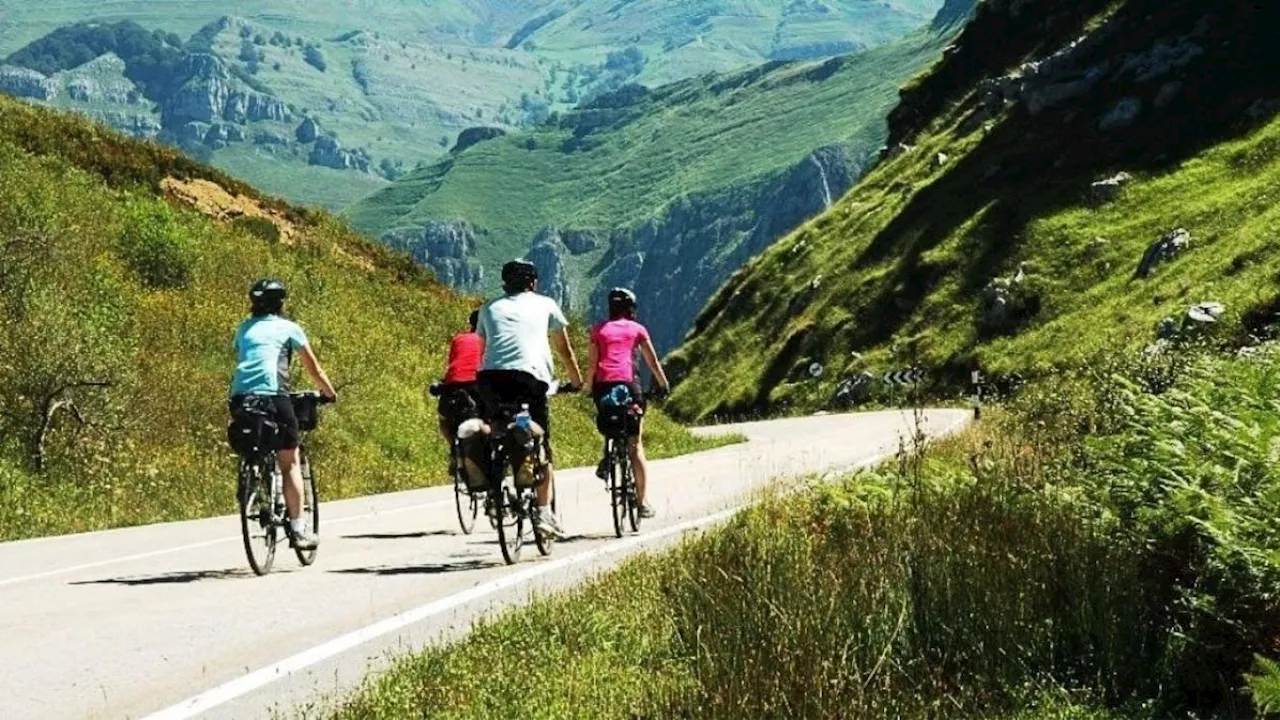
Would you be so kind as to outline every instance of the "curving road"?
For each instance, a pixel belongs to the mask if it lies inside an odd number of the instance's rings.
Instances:
[[[279,552],[274,573],[259,579],[246,570],[235,518],[229,517],[0,544],[0,718],[256,718],[324,703],[340,696],[395,654],[462,635],[479,615],[524,601],[533,593],[566,587],[619,562],[624,556],[674,541],[683,534],[722,520],[774,479],[843,470],[873,462],[894,451],[915,423],[911,416],[897,411],[752,423],[710,430],[744,432],[749,443],[654,463],[652,499],[660,514],[633,537],[614,539],[604,486],[588,469],[561,471],[559,479],[564,525],[573,538],[557,545],[554,556],[542,560],[531,546],[520,566],[503,566],[493,533],[481,521],[473,537],[458,533],[450,488],[437,488],[323,504],[323,543],[317,565],[302,570],[289,552]],[[964,410],[927,411],[924,428],[934,435],[955,431],[968,419]]]

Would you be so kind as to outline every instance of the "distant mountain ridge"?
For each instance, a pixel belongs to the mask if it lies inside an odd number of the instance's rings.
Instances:
[[[341,209],[418,165],[442,157],[466,128],[489,125],[509,132],[537,124],[553,113],[633,82],[656,85],[709,72],[732,70],[773,58],[810,59],[891,42],[925,21],[942,0],[903,0],[874,4],[858,0],[693,0],[677,3],[642,0],[444,0],[428,3],[397,0],[362,1],[357,6],[337,0],[238,0],[233,2],[138,0],[88,5],[78,0],[0,1],[0,54],[0,91],[88,114],[123,132],[164,141],[293,200]],[[318,139],[298,141],[301,122],[310,118]],[[188,54],[212,55],[180,73]],[[124,61],[123,68],[109,60],[84,68],[110,54]],[[227,113],[224,94],[241,97]]]

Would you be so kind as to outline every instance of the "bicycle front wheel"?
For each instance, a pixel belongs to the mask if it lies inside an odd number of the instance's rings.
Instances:
[[[299,449],[298,460],[301,464],[301,469],[303,484],[302,500],[303,504],[301,517],[305,519],[310,530],[318,536],[319,532],[319,515],[318,492],[313,470],[305,450]],[[302,550],[295,547],[295,553],[300,563],[304,566],[309,566],[314,563],[319,549]]]
[[[627,512],[630,527],[633,532],[639,532],[641,521],[639,504],[633,470],[629,455],[622,458],[622,462]]]
[[[270,475],[266,465],[260,462],[250,463],[242,461],[239,476],[239,494],[240,521],[244,549],[250,566],[256,575],[262,576],[269,572],[273,564],[278,536],[278,528],[274,521],[274,503],[271,493]]]

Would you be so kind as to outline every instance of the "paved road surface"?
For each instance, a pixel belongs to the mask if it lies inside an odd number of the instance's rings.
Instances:
[[[557,544],[554,556],[542,560],[530,546],[520,566],[503,566],[494,533],[481,522],[472,537],[458,533],[450,487],[322,504],[323,543],[317,565],[303,570],[288,551],[278,553],[274,573],[259,579],[246,570],[236,519],[227,517],[0,545],[0,717],[4,719],[164,717],[253,718],[339,698],[372,669],[385,666],[390,655],[463,634],[478,615],[527,600],[530,594],[562,588],[616,564],[623,556],[674,541],[682,534],[721,520],[773,479],[848,468],[892,452],[914,421],[901,411],[798,419],[725,427],[748,435],[749,443],[653,464],[652,501],[661,514],[634,537],[613,538],[606,491],[589,469],[560,472],[560,494],[565,527],[576,538]],[[931,411],[925,423],[930,433],[945,433],[965,422],[963,411]]]

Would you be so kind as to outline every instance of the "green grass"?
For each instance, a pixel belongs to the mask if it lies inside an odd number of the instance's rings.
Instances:
[[[996,376],[1044,374],[1056,366],[1078,364],[1102,348],[1139,348],[1154,340],[1157,321],[1180,316],[1194,303],[1219,300],[1228,306],[1226,324],[1238,328],[1251,311],[1269,306],[1278,292],[1273,272],[1280,176],[1280,122],[1247,123],[1244,111],[1255,95],[1265,92],[1266,77],[1233,70],[1249,51],[1227,44],[1203,58],[1183,78],[1188,93],[1163,111],[1149,108],[1130,132],[1101,133],[1096,120],[1121,96],[1147,97],[1158,88],[1108,76],[1088,100],[1032,118],[1020,107],[995,116],[986,128],[968,120],[978,104],[977,81],[1058,46],[1037,40],[1033,30],[1007,47],[988,44],[984,33],[1011,33],[993,9],[975,19],[956,42],[961,49],[910,88],[891,121],[892,142],[906,141],[915,149],[881,164],[836,206],[763,254],[726,284],[703,312],[688,343],[671,358],[690,373],[672,401],[687,418],[811,409],[827,405],[841,380],[865,369],[876,375],[915,363],[929,370],[939,392],[963,388],[972,364]],[[1128,3],[1040,4],[1063,39],[1105,13],[1118,28],[1082,62],[1148,47],[1199,17],[1192,7]],[[1015,325],[994,333],[981,325],[985,289],[993,279],[1011,277],[1023,261],[1029,276],[1015,301],[1026,309]],[[1178,226],[1191,231],[1192,249],[1145,280],[1132,277],[1146,248]],[[1089,200],[1088,184],[1123,169],[1136,177],[1113,203]],[[1220,32],[1246,35],[1271,21],[1262,10],[1226,12]],[[816,360],[829,370],[819,382],[803,379],[801,370]]]
[[[208,516],[235,511],[229,487],[236,462],[225,446],[225,394],[233,361],[228,338],[246,312],[245,289],[258,276],[279,276],[291,285],[290,313],[305,327],[331,376],[345,388],[341,403],[327,411],[311,441],[331,499],[445,483],[446,448],[437,435],[434,403],[425,398],[425,387],[442,373],[447,342],[477,301],[451,293],[410,260],[371,243],[325,214],[295,210],[163,147],[127,140],[77,119],[0,98],[0,540]],[[246,223],[223,224],[160,199],[160,182],[170,177],[211,179],[273,208],[298,229],[289,246],[268,240]],[[559,457],[566,466],[594,464],[599,449],[586,400],[568,399],[556,403]],[[655,412],[649,437],[656,457],[712,447]],[[61,400],[75,403],[54,412],[42,443],[39,437],[46,408]]]
[[[1274,586],[1280,540],[1272,521],[1280,480],[1268,450],[1278,436],[1277,347],[1246,361],[1190,354],[1157,362],[1108,358],[1097,370],[1045,382],[965,435],[922,451],[913,446],[889,467],[765,503],[669,552],[638,557],[578,590],[537,599],[528,607],[480,623],[467,639],[401,659],[336,708],[302,715],[335,718],[483,717],[630,718],[687,717],[924,718],[1136,718],[1249,716],[1249,699],[1239,692],[1255,653],[1271,653],[1277,628]]]

